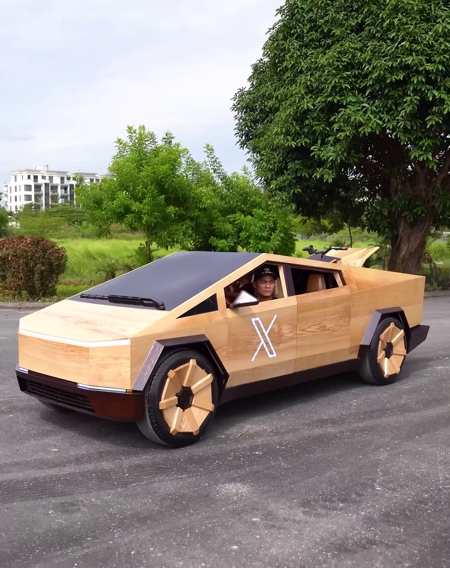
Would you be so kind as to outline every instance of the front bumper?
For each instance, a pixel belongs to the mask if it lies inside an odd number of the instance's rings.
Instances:
[[[21,391],[44,401],[87,414],[109,419],[128,421],[136,421],[143,417],[144,400],[142,391],[128,391],[124,389],[111,389],[99,387],[94,387],[60,379],[35,372],[16,366],[16,374]]]

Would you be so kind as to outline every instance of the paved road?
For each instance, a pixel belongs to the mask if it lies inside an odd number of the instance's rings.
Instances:
[[[180,450],[164,449],[145,440],[134,425],[109,422],[74,414],[58,414],[17,391],[14,375],[18,312],[0,310],[0,566],[5,568],[100,567],[321,567],[387,568],[391,567],[450,568],[450,361],[450,297],[426,299],[424,322],[433,325],[428,340],[407,358],[401,382],[389,387],[374,387],[360,383],[355,376],[339,376],[221,407],[209,435],[198,445]]]

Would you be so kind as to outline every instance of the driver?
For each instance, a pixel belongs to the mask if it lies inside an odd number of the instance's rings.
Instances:
[[[257,298],[259,302],[275,299],[275,294],[276,280],[278,277],[275,268],[268,265],[263,265],[255,271],[253,282],[254,294]]]

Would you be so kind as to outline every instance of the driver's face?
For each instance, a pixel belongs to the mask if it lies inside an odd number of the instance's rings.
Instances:
[[[258,295],[264,299],[270,299],[273,297],[275,290],[275,279],[271,276],[265,276],[260,279],[256,280],[253,284],[256,291]]]

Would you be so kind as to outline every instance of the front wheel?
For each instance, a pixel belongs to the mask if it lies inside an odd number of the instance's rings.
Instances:
[[[138,423],[138,427],[145,436],[155,442],[175,447],[186,446],[196,442],[209,426],[213,419],[218,400],[219,393],[214,369],[209,360],[199,352],[192,350],[179,350],[164,358],[154,372],[147,385],[144,392],[144,416]]]
[[[368,350],[364,358],[360,371],[360,375],[363,380],[369,383],[379,385],[385,385],[392,384],[400,373],[406,354],[406,340],[404,328],[401,322],[394,318],[390,317],[380,321],[376,329]]]

